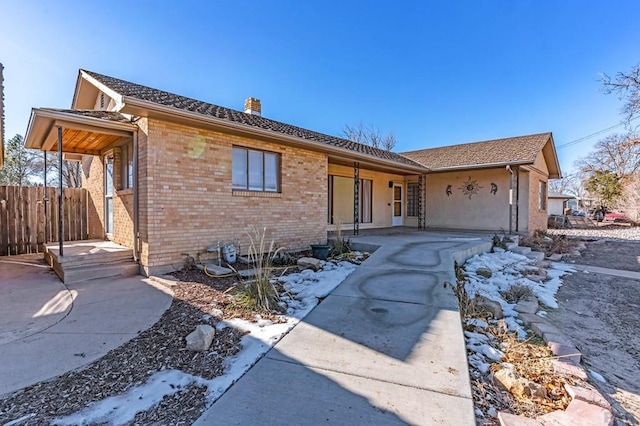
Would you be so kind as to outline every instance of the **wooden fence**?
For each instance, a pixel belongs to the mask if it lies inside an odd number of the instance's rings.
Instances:
[[[0,256],[42,252],[45,241],[45,224],[47,229],[47,242],[58,242],[58,188],[46,187],[47,209],[47,220],[45,220],[45,187],[34,187],[0,186]],[[87,197],[86,190],[79,188],[63,188],[63,241],[83,240],[87,238]]]

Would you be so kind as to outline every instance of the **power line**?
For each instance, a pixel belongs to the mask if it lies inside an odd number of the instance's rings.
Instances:
[[[574,145],[592,138],[603,133],[605,133],[611,130],[624,125],[626,123],[622,122],[607,128],[601,130],[591,134],[574,140],[561,145],[556,146],[556,149],[560,149],[569,146]],[[632,118],[630,121],[640,118],[640,116]]]

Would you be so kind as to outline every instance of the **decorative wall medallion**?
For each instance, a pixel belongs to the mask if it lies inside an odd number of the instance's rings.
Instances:
[[[448,197],[451,195],[452,195],[452,185],[448,185],[446,189],[447,198]]]
[[[475,196],[483,187],[480,186],[478,181],[476,180],[472,180],[470,176],[458,189],[462,191],[464,195],[469,197],[470,200],[474,194]]]
[[[496,184],[492,182],[490,185],[491,185],[491,189],[490,192],[495,195],[496,193],[497,195],[498,188],[497,184]]]

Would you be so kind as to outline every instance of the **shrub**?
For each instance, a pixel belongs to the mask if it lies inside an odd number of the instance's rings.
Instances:
[[[252,233],[248,233],[250,244],[248,252],[248,256],[255,269],[255,279],[247,282],[243,283],[235,297],[238,303],[247,308],[255,310],[274,311],[281,309],[278,303],[281,300],[275,286],[271,283],[272,262],[282,249],[280,248],[276,249],[273,239],[267,246],[266,239],[266,228],[263,228],[261,233],[257,228],[254,228]]]

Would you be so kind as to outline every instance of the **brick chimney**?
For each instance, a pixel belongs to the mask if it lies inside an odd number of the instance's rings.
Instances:
[[[261,116],[261,103],[259,99],[251,97],[250,97],[245,100],[244,107],[244,112],[248,114],[254,115]]]

